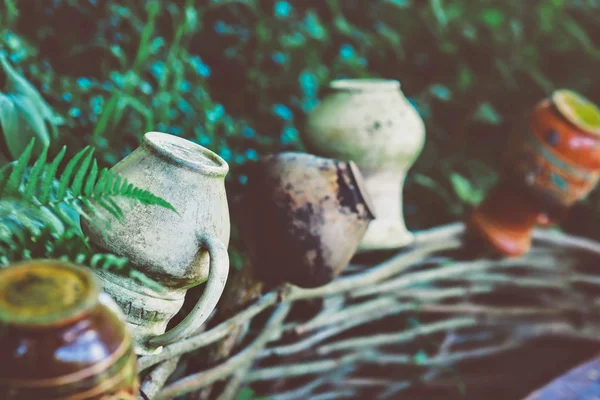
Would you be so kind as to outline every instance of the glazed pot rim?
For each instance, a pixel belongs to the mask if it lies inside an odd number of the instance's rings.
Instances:
[[[218,177],[225,177],[229,171],[229,167],[226,161],[217,154],[210,150],[196,143],[178,136],[166,133],[156,131],[146,132],[143,138],[143,145],[155,154],[167,161],[178,166],[182,166],[209,176]]]
[[[330,82],[329,88],[333,90],[349,91],[368,92],[393,91],[398,91],[401,86],[399,80],[380,78],[360,78],[358,79],[337,79]]]
[[[32,259],[13,264],[0,271],[0,287],[9,286],[12,280],[21,278],[26,279],[27,273],[34,274],[36,270],[43,270],[49,267],[57,269],[57,274],[61,268],[64,274],[75,276],[85,291],[81,298],[68,306],[56,311],[52,310],[46,313],[28,314],[18,313],[18,304],[12,310],[8,309],[6,300],[0,292],[0,324],[23,329],[43,329],[49,327],[60,327],[78,320],[100,304],[101,284],[91,271],[66,261],[55,259]]]
[[[587,107],[592,109],[597,118],[600,113],[600,108],[593,102],[586,97],[574,91],[567,89],[558,89],[551,94],[550,98],[546,100],[552,103],[558,113],[572,125],[585,132],[597,138],[600,137],[600,127],[596,124],[595,126],[591,126],[581,119],[583,118],[577,111],[572,109],[571,105],[566,103],[563,98],[567,97],[587,104]]]

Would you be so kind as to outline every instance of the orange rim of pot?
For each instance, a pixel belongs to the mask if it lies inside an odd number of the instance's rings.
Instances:
[[[552,101],[562,116],[575,126],[595,136],[600,137],[600,108],[594,103],[582,95],[571,90],[563,89],[555,91],[552,95]]]

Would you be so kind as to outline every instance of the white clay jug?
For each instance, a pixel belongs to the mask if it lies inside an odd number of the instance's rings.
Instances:
[[[329,91],[318,106],[309,114],[303,140],[310,151],[317,155],[356,163],[364,177],[367,190],[373,201],[376,218],[369,226],[359,246],[359,252],[400,248],[412,242],[413,236],[406,228],[403,215],[403,186],[406,174],[422,151],[425,140],[425,129],[423,121],[415,109],[406,98],[400,88],[400,84],[397,80],[375,79],[345,79],[332,81],[329,86]]]
[[[125,214],[119,221],[107,213],[110,229],[102,229],[102,224],[89,224],[82,220],[82,227],[96,246],[127,258],[137,269],[162,285],[165,290],[158,292],[132,279],[103,270],[98,270],[98,275],[102,278],[105,291],[113,297],[123,310],[136,340],[138,354],[152,354],[160,351],[160,346],[176,342],[196,332],[214,309],[223,291],[228,274],[229,264],[227,249],[230,233],[229,211],[224,182],[228,169],[227,163],[215,153],[197,144],[176,136],[157,132],[145,133],[141,146],[112,168],[113,172],[124,177],[131,183],[167,200],[178,212],[156,205],[146,205],[123,198],[114,198]],[[168,322],[182,307],[187,290],[207,281],[203,294],[193,309],[181,323],[165,333]]]

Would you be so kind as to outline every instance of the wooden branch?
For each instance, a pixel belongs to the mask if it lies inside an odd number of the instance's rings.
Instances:
[[[215,382],[228,376],[237,368],[251,362],[262,349],[273,337],[280,334],[280,328],[291,307],[290,303],[285,303],[278,306],[270,318],[261,334],[246,348],[220,365],[209,370],[190,375],[175,382],[164,388],[157,396],[155,400],[165,400],[172,399],[185,394],[199,389]]]

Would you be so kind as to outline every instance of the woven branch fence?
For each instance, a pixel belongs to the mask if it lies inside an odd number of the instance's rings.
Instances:
[[[454,224],[417,233],[415,244],[375,265],[352,263],[338,279],[323,287],[309,289],[287,286],[263,293],[258,292],[226,318],[221,318],[195,336],[165,347],[160,354],[139,358],[142,380],[141,395],[149,399],[235,399],[241,393],[253,393],[248,398],[266,398],[274,400],[313,399],[519,399],[573,365],[590,357],[600,349],[600,243],[548,230],[536,230],[531,253],[517,259],[492,258],[475,254],[466,242],[464,224]],[[247,288],[256,284],[247,278]]]

